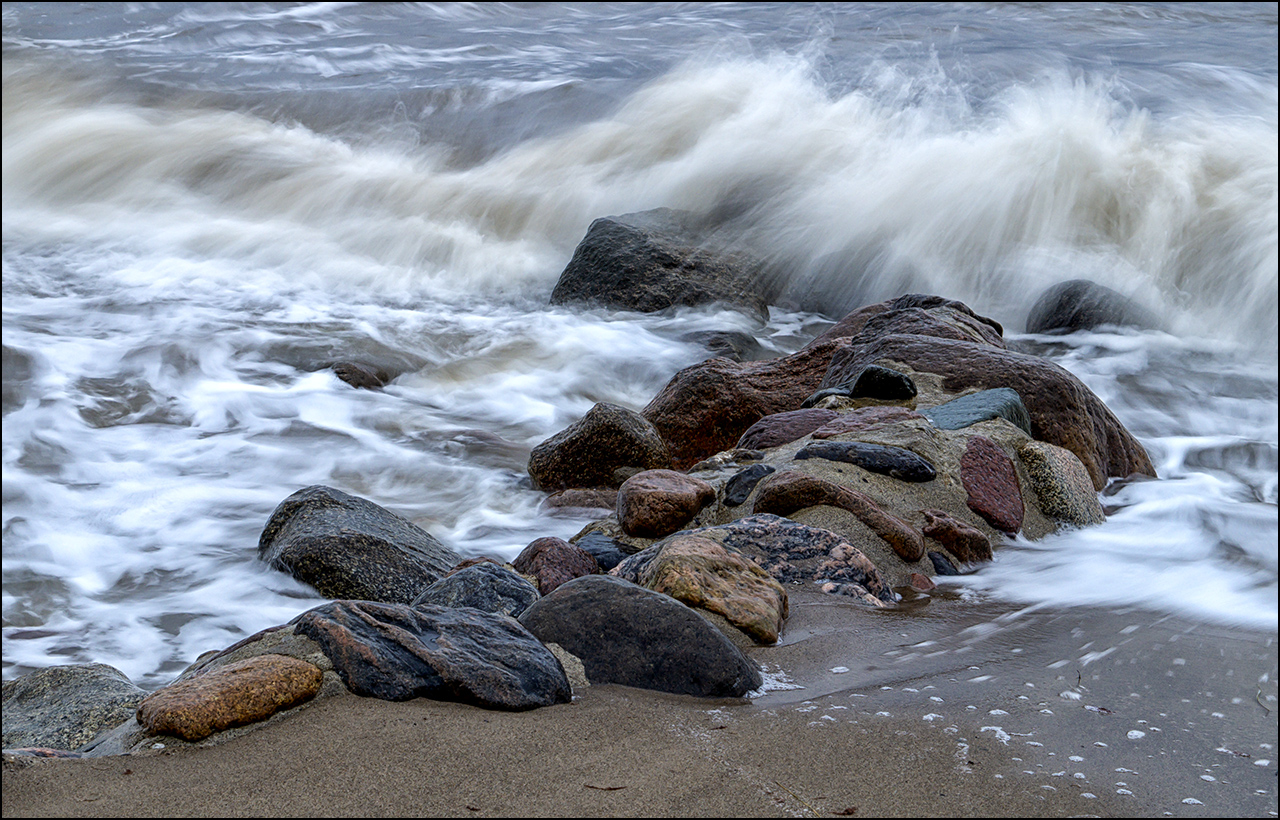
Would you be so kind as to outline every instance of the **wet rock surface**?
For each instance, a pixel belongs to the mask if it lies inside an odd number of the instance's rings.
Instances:
[[[861,442],[845,442],[823,441],[809,444],[796,453],[795,459],[820,458],[852,464],[867,470],[911,482],[922,482],[935,480],[936,472],[931,463],[906,449]]]
[[[888,401],[907,401],[917,396],[917,387],[908,375],[892,369],[871,364],[849,381],[842,384],[817,391],[804,401],[803,407],[812,407],[823,399],[834,396],[852,399],[861,398],[869,398]]]
[[[410,604],[415,607],[422,604],[450,607],[468,607],[515,617],[540,597],[538,589],[515,572],[493,562],[481,562],[451,573],[423,590]]]
[[[323,680],[322,671],[310,663],[282,655],[268,654],[233,662],[158,690],[145,698],[137,708],[137,722],[150,733],[176,736],[188,741],[197,741],[219,731],[264,720],[276,712],[309,700],[319,691]]]
[[[980,422],[996,418],[1004,418],[1031,436],[1031,424],[1029,415],[1018,393],[1010,388],[996,388],[966,395],[943,404],[919,411],[937,427],[948,430],[959,430]]]
[[[848,433],[857,433],[915,418],[924,418],[920,414],[906,408],[887,406],[856,408],[849,412],[840,414],[835,418],[813,431],[812,435],[813,439],[827,439]]]
[[[761,449],[779,446],[802,438],[838,416],[834,410],[818,408],[808,408],[769,415],[759,420],[746,430],[738,441],[736,447],[746,449]]]
[[[738,506],[744,503],[761,480],[774,472],[776,468],[763,464],[754,464],[734,474],[732,478],[726,483],[723,502],[728,506]]]
[[[397,702],[418,697],[463,702],[494,709],[523,710],[570,701],[570,685],[557,658],[512,617],[466,608],[456,609],[423,604],[416,607],[361,601],[336,601],[310,610],[292,621],[299,633],[317,642],[348,689],[359,695]]]
[[[1068,332],[1108,325],[1153,329],[1161,328],[1161,323],[1156,315],[1135,301],[1111,289],[1088,280],[1078,279],[1064,282],[1046,289],[1037,299],[1029,312],[1026,322],[1027,333]]]
[[[535,447],[529,456],[528,469],[536,487],[550,491],[575,488],[617,487],[630,475],[643,470],[670,467],[670,455],[667,447],[651,423],[639,414],[620,406],[602,402],[593,406],[583,418]]]
[[[981,530],[941,510],[923,510],[926,523],[922,529],[924,535],[939,542],[958,560],[965,563],[983,562],[992,560],[993,554],[990,541]]]
[[[461,557],[416,525],[370,501],[319,485],[299,490],[276,507],[259,539],[258,558],[312,586],[325,597],[408,603],[424,588],[442,577]]]
[[[79,664],[49,667],[3,683],[2,703],[3,748],[32,747],[74,750],[89,742],[98,734],[128,720],[147,693],[132,683],[120,670],[105,664]]]
[[[565,584],[529,608],[521,617],[521,623],[542,641],[555,643],[582,660],[588,680],[593,684],[610,683],[702,697],[740,697],[764,684],[759,669],[718,629],[692,609],[666,595],[639,586],[617,577],[603,575],[580,578]]]
[[[577,577],[599,573],[600,569],[594,558],[582,548],[555,537],[545,537],[534,540],[511,562],[517,572],[536,578],[538,582],[538,591],[545,596],[560,585]]]

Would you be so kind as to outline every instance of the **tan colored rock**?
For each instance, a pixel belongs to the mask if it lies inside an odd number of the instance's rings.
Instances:
[[[690,606],[716,612],[759,643],[776,643],[788,613],[787,595],[781,585],[752,560],[706,537],[692,533],[676,535],[664,542],[658,553],[642,570],[639,576],[640,585],[671,596]]]
[[[702,508],[715,499],[716,491],[708,482],[671,470],[649,470],[632,476],[624,482],[617,495],[616,513],[622,530],[629,535],[644,537],[662,537],[678,531],[693,519]]]
[[[310,699],[320,690],[324,674],[315,665],[282,655],[268,654],[237,661],[169,686],[151,694],[140,703],[137,712],[137,721],[151,733],[173,735],[188,741],[197,741],[219,731],[264,720],[279,711]]]

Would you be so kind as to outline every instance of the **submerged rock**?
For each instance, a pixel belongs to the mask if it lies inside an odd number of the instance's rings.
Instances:
[[[1064,282],[1046,289],[1033,304],[1026,321],[1027,333],[1068,332],[1108,325],[1133,327],[1143,329],[1158,329],[1162,325],[1155,314],[1133,300],[1111,289],[1088,280],[1078,279]]]

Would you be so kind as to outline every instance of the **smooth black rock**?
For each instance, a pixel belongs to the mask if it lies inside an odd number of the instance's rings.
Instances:
[[[1036,300],[1028,315],[1026,327],[1028,333],[1068,332],[1106,325],[1123,326],[1145,329],[1157,329],[1161,327],[1160,319],[1149,310],[1114,290],[1088,280],[1079,279],[1064,282],[1049,288]]]
[[[371,389],[378,389],[390,382],[392,377],[385,369],[370,365],[353,362],[337,362],[331,368],[340,379],[356,388]]]
[[[372,502],[319,484],[293,493],[276,508],[259,538],[258,558],[308,584],[325,597],[401,603],[411,603],[423,589],[438,580],[460,561],[460,556],[414,524]]]
[[[905,401],[917,396],[917,389],[913,381],[908,375],[892,369],[876,365],[868,365],[856,377],[837,386],[817,391],[803,402],[802,407],[811,407],[824,398],[831,396],[840,396],[850,398],[869,398],[888,401]]]
[[[571,701],[571,688],[561,664],[543,644],[511,617],[469,608],[450,608],[424,604],[414,607],[365,601],[336,601],[311,609],[291,621],[297,632],[317,642],[348,689],[358,695],[398,702],[418,697],[475,704],[484,707],[519,711]]]
[[[140,702],[148,693],[135,685],[119,670],[104,664],[85,664],[49,667],[3,683],[2,736],[3,748],[36,747],[75,750],[92,740],[97,735],[129,720]]]
[[[592,555],[602,572],[607,572],[627,557],[628,553],[623,549],[621,544],[599,531],[593,531],[582,537],[575,542],[577,546]]]
[[[540,597],[538,590],[518,574],[495,563],[486,562],[466,567],[435,582],[421,592],[411,603],[414,607],[424,604],[452,607],[470,607],[484,611],[517,617],[530,605]]]
[[[935,574],[939,576],[957,576],[962,574],[950,559],[945,555],[936,551],[929,551],[928,556],[935,569]]]
[[[795,459],[819,458],[853,464],[866,470],[910,482],[925,482],[934,480],[936,472],[932,464],[918,455],[902,448],[861,442],[820,441],[808,444],[794,455]]]
[[[748,498],[755,487],[763,478],[776,471],[774,467],[763,464],[754,464],[732,476],[725,485],[724,504],[732,507],[741,505]]]
[[[760,263],[745,253],[719,251],[707,247],[706,232],[699,219],[689,212],[662,208],[647,211],[600,218],[591,224],[553,290],[551,305],[580,303],[649,313],[676,306],[694,306],[720,302],[745,309],[762,320],[768,319],[768,301],[758,291]]]
[[[719,629],[689,607],[670,597],[610,575],[584,576],[565,583],[527,609],[519,621],[544,643],[555,643],[582,660],[588,680],[593,684],[611,683],[701,697],[740,697],[764,684],[759,670]]]
[[[1002,418],[1016,425],[1029,435],[1032,435],[1030,416],[1018,392],[1011,388],[1003,387],[982,391],[961,397],[944,404],[918,411],[939,429],[956,430],[984,421],[996,418]]]

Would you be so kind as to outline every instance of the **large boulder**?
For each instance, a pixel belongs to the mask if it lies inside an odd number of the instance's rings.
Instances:
[[[534,585],[514,571],[494,562],[484,561],[457,570],[424,589],[413,601],[411,605],[427,604],[448,607],[469,607],[492,613],[500,613],[516,617],[541,596]]]
[[[848,314],[812,342],[811,346],[835,339],[861,336],[866,338],[897,333],[909,333],[983,342],[1004,348],[1003,329],[1000,323],[978,314],[961,302],[927,294],[906,294],[900,297],[861,307]]]
[[[739,363],[723,359],[710,359],[679,371],[640,413],[653,425],[670,450],[673,468],[687,469],[703,459],[734,447],[748,428],[764,417],[797,409],[819,387],[835,352],[849,343],[848,339],[834,339],[822,344],[812,345],[794,354],[771,360]]]
[[[567,583],[526,610],[519,621],[543,642],[555,642],[582,661],[588,680],[593,684],[611,683],[701,697],[740,697],[764,684],[759,669],[723,633],[695,611],[668,596],[610,575],[582,577]]]
[[[624,482],[618,493],[616,511],[620,527],[627,534],[644,537],[663,537],[681,529],[704,507],[716,498],[715,489],[705,481],[673,470],[650,470],[635,475]]]
[[[559,278],[551,297],[551,304],[584,304],[649,313],[677,306],[696,306],[719,302],[738,307],[765,321],[768,317],[768,300],[759,291],[761,263],[742,251],[724,251],[709,246],[702,221],[689,212],[662,208],[594,220]]]
[[[572,488],[619,487],[630,475],[645,470],[671,467],[669,449],[660,434],[646,418],[625,408],[607,403],[596,403],[583,418],[536,446],[530,454],[528,471],[537,488],[552,491]]]
[[[1033,304],[1026,321],[1027,333],[1062,333],[1108,325],[1133,327],[1143,329],[1158,329],[1161,325],[1159,318],[1148,309],[1116,291],[1088,280],[1078,279],[1064,282],[1046,289]]]
[[[870,364],[878,364],[909,373],[917,385],[930,384],[935,386],[928,395],[922,391],[918,407],[942,404],[961,393],[998,388],[1011,388],[1018,393],[1029,415],[1032,437],[1071,450],[1084,464],[1096,489],[1102,489],[1109,477],[1125,477],[1135,473],[1152,477],[1156,473],[1144,449],[1103,402],[1073,374],[1043,358],[994,347],[988,344],[935,337],[903,334],[886,336],[842,348],[834,354],[822,386],[841,384]]]
[[[99,734],[129,720],[147,693],[132,683],[119,669],[103,664],[86,664],[49,667],[3,683],[3,748],[38,747],[73,750],[87,743]]]
[[[672,597],[689,606],[717,614],[758,643],[776,643],[788,614],[787,594],[781,585],[755,562],[738,551],[692,530],[675,534],[620,563],[610,574]]]
[[[318,484],[293,493],[276,508],[259,538],[258,558],[312,586],[323,596],[407,604],[457,564],[461,557],[414,524],[372,502]]]
[[[317,642],[348,689],[359,695],[397,702],[419,697],[468,703],[490,708],[518,711],[571,701],[570,685],[561,664],[543,644],[511,617],[469,608],[451,608],[422,604],[414,607],[365,601],[335,601],[305,612],[292,621],[297,632]]]
[[[324,672],[313,664],[284,655],[267,654],[230,663],[165,687],[147,696],[137,707],[137,722],[150,733],[172,735],[188,741],[198,741],[216,732],[264,720],[275,713],[311,699],[320,691]]]

